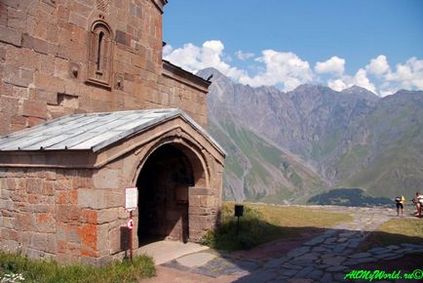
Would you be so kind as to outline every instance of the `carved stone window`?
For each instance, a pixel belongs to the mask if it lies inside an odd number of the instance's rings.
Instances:
[[[96,21],[92,26],[89,41],[89,47],[88,78],[87,83],[89,83],[108,88],[109,90],[111,87],[112,61],[112,50],[113,46],[112,41],[113,36],[110,28],[105,22],[101,21]]]

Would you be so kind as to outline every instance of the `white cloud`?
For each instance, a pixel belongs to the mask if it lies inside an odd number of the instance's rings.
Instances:
[[[337,57],[338,56],[334,56],[332,57],[326,61],[322,62],[317,62],[315,66],[315,72],[320,74],[327,73],[331,73],[339,76],[343,75],[345,68],[345,59]]]
[[[254,53],[248,52],[244,52],[240,50],[239,50],[235,52],[236,57],[240,60],[245,61],[254,57],[255,55]]]
[[[180,66],[189,71],[193,72],[199,69],[198,68],[200,63],[198,59],[200,53],[200,49],[196,46],[190,43],[187,43],[181,48],[170,50],[169,49],[164,52],[164,56],[165,59],[170,61],[175,64]]]
[[[365,68],[371,76],[371,80],[376,84],[376,93],[382,96],[393,94],[401,88],[411,90],[423,90],[423,61],[413,57],[409,59],[404,63],[400,63],[396,65],[395,71],[392,70],[385,55],[379,55],[377,58],[371,59],[369,64]]]
[[[369,78],[367,76],[367,71],[365,70],[366,69],[360,68],[355,75],[353,80],[353,84],[361,87],[371,91],[375,93],[377,93],[376,88],[374,84],[370,82]]]
[[[173,50],[173,47],[171,45],[167,44],[163,47],[162,53],[163,51],[163,56],[162,54],[163,58],[164,58],[170,54]]]
[[[364,68],[360,68],[356,73],[354,76],[344,75],[340,78],[336,79],[329,79],[328,82],[328,86],[334,90],[337,91],[341,91],[345,89],[349,88],[355,85],[366,89],[376,94],[378,93],[376,88],[374,84],[370,81],[368,77],[367,72]]]
[[[385,55],[379,55],[377,58],[371,59],[370,64],[366,66],[366,71],[367,69],[369,73],[376,75],[382,75],[390,71],[390,68],[387,59]]]
[[[252,77],[245,75],[240,77],[239,82],[244,84],[248,84],[254,87],[261,86],[283,85],[283,90],[291,90],[297,87],[298,85],[312,81],[313,75],[308,62],[303,60],[293,53],[289,52],[280,52],[273,50],[264,50],[261,57],[257,58],[256,61],[265,65],[265,70]]]
[[[203,43],[201,47],[196,46],[191,43],[186,44],[181,48],[163,50],[164,58],[181,67],[191,72],[195,73],[200,70],[209,67],[215,68],[227,76],[237,80],[243,73],[243,71],[231,66],[222,59],[223,57],[224,44],[218,40],[211,40]]]
[[[255,87],[260,86],[276,86],[285,91],[289,91],[304,83],[320,83],[325,80],[329,87],[337,91],[341,91],[354,85],[360,86],[381,96],[385,96],[393,93],[402,88],[413,90],[423,90],[423,60],[412,57],[404,63],[399,63],[393,68],[388,64],[388,59],[384,54],[371,59],[367,65],[362,67],[353,75],[345,73],[346,60],[335,56],[325,61],[320,61],[316,63],[313,70],[308,62],[291,52],[282,52],[269,49],[263,50],[261,56],[250,61],[251,65],[247,67],[249,71],[234,66],[229,55],[224,53],[224,44],[219,40],[209,40],[198,46],[188,43],[179,48],[174,48],[170,45],[166,45],[163,49],[163,55],[165,59],[193,73],[208,67],[213,67],[237,82]],[[238,59],[243,60],[254,58],[255,54],[239,50],[235,54]]]
[[[410,89],[418,89],[423,90],[423,60],[420,60],[414,57],[412,57],[405,62],[405,64],[397,64],[395,72],[389,73],[386,76],[386,80],[391,82],[398,83],[401,88]]]
[[[370,60],[369,64],[364,67],[359,69],[354,76],[344,75],[339,78],[335,77],[328,79],[328,86],[337,91],[356,85],[364,88],[377,94],[381,97],[392,94],[402,88],[412,90],[423,90],[423,61],[413,57],[409,59],[404,63],[397,64],[395,71],[392,70],[385,55],[380,55]]]
[[[337,79],[335,80],[329,80],[328,82],[328,86],[332,89],[336,91],[341,91],[349,87],[348,86],[342,79]]]

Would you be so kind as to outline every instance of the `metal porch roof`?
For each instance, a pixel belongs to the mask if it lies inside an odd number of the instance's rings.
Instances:
[[[9,134],[0,138],[0,151],[37,151],[42,150],[46,151],[53,150],[90,150],[96,152],[120,140],[125,139],[135,134],[143,132],[149,128],[174,118],[180,117],[206,138],[224,155],[226,154],[222,147],[199,125],[183,111],[177,108],[162,109],[137,110],[95,113],[75,114],[64,116],[33,127]]]

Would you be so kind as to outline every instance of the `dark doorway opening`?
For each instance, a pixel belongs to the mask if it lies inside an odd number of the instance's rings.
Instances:
[[[137,181],[137,185],[139,192],[139,220],[137,233],[140,246],[151,242],[166,239],[179,240],[185,242],[189,240],[188,205],[188,191],[189,187],[194,185],[194,180],[192,167],[186,155],[174,145],[165,145],[160,147],[151,154],[143,166]]]

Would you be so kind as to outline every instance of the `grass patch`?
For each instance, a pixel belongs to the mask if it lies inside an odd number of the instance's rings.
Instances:
[[[219,229],[215,231],[209,231],[206,236],[202,239],[202,243],[216,249],[233,251],[231,250],[249,249],[264,243],[277,239],[284,239],[298,237],[308,229],[325,228],[329,228],[337,224],[344,222],[351,221],[352,217],[348,214],[331,212],[318,209],[312,209],[304,207],[287,207],[256,204],[248,203],[244,204],[244,216],[240,218],[240,228],[237,235],[237,221],[234,215],[234,202],[225,202],[222,208],[221,225]]]
[[[82,283],[87,282],[136,282],[141,279],[151,277],[155,275],[155,268],[152,258],[145,256],[134,257],[133,262],[125,261],[121,262],[117,261],[111,263],[106,266],[100,268],[83,264],[61,265],[54,261],[37,260],[33,260],[23,256],[9,253],[0,252],[0,280],[5,277],[11,274],[21,274],[24,279],[22,282],[44,282],[48,283],[69,282],[77,282]]]
[[[257,210],[263,215],[265,221],[277,226],[284,227],[302,227],[325,228],[330,228],[338,224],[351,221],[353,220],[352,216],[347,213],[343,213],[327,211],[323,209],[314,209],[302,206],[277,206],[257,204],[247,204]]]
[[[379,227],[377,231],[372,232],[367,239],[367,241],[362,245],[362,249],[368,249],[373,246],[383,246],[394,245],[404,243],[408,243],[421,244],[423,241],[423,221],[420,219],[407,219],[399,218],[397,219],[392,219],[386,222]]]

